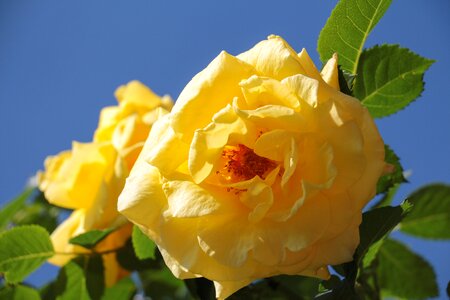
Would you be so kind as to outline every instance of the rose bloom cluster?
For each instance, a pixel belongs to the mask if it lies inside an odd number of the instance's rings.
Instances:
[[[126,178],[135,162],[149,133],[151,126],[155,121],[170,110],[173,105],[172,100],[167,96],[161,98],[139,82],[133,81],[118,88],[115,94],[120,105],[103,108],[101,112],[99,124],[92,142],[86,143],[74,142],[71,150],[62,152],[55,156],[48,157],[45,162],[45,171],[38,174],[39,187],[44,193],[47,200],[54,205],[74,210],[70,216],[52,233],[51,238],[56,253],[62,253],[51,258],[48,262],[60,266],[64,265],[78,253],[89,252],[85,248],[70,244],[69,240],[78,235],[96,229],[119,228],[97,245],[94,250],[98,252],[107,252],[122,246],[131,235],[131,224],[117,212],[117,199],[125,183]],[[102,255],[105,268],[105,284],[110,286],[129,273],[120,267],[114,252]]]
[[[218,299],[223,299],[254,280],[279,274],[306,275],[325,279],[329,277],[327,266],[350,261],[359,242],[358,227],[361,221],[362,209],[375,194],[377,181],[385,169],[383,142],[375,125],[367,110],[358,100],[339,91],[337,61],[336,55],[327,62],[322,71],[318,71],[305,49],[297,54],[280,36],[272,36],[236,57],[225,52],[221,53],[184,88],[171,112],[156,122],[119,198],[118,210],[156,242],[167,265],[178,278],[206,277],[214,282]]]
[[[76,211],[53,235],[55,242],[67,249],[67,237],[97,226],[109,225],[120,219],[116,209],[145,233],[156,243],[165,262],[175,276],[181,279],[203,277],[214,281],[217,298],[223,299],[257,279],[281,274],[304,275],[326,279],[330,276],[328,266],[350,261],[359,242],[359,228],[363,208],[375,194],[377,181],[385,170],[384,145],[372,118],[358,100],[339,91],[337,55],[332,56],[320,73],[304,48],[298,54],[280,36],[272,36],[236,57],[223,51],[184,88],[170,113],[154,112],[156,104],[150,110],[151,122],[146,122],[146,110],[134,108],[137,114],[124,113],[133,125],[120,125],[123,119],[119,108],[104,111],[92,145],[75,144],[73,150],[48,160],[46,173],[40,184],[50,201]],[[135,137],[129,133],[142,127],[149,128],[152,122],[150,133],[143,131]],[[123,238],[112,235],[108,238],[117,243],[123,242]],[[130,86],[119,92],[123,96]],[[140,141],[146,140],[142,150]],[[94,155],[81,154],[88,151]]]

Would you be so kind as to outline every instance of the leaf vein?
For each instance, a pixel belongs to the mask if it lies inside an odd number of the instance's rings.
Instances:
[[[377,13],[381,6],[381,3],[384,1],[382,0],[378,3],[377,7],[375,7],[372,5],[370,6],[373,6],[375,10],[373,17],[369,21],[369,23],[364,35],[363,34],[363,39],[358,50],[357,55],[355,61],[354,68],[353,66],[352,74],[356,74],[357,69],[359,61],[360,56],[362,52],[363,45],[364,45],[367,38],[369,32],[370,32],[372,25],[373,27],[373,22]],[[368,3],[370,4],[369,0]]]
[[[8,263],[13,262],[30,259],[38,258],[42,258],[51,256],[55,253],[53,252],[41,252],[43,253],[39,253],[24,255],[14,257],[4,260],[0,263],[0,267],[3,266]]]
[[[364,14],[361,8],[360,9],[359,1],[356,1],[356,5],[359,11],[363,17],[369,21],[371,20],[368,16]]]

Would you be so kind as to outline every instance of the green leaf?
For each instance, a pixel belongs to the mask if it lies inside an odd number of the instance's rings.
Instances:
[[[19,285],[14,285],[16,286],[11,286],[3,288],[0,291],[0,299],[15,300],[40,300],[41,298],[38,292],[32,288],[27,286]]]
[[[438,290],[435,273],[429,263],[417,254],[413,252],[400,242],[390,239],[386,239],[380,249],[377,271],[380,285],[383,291],[389,295],[411,299],[423,299],[438,296]]]
[[[261,299],[276,300],[285,300],[289,299],[304,300],[308,300],[313,299],[317,292],[320,280],[315,278],[291,275],[280,275],[256,281],[241,289],[226,299],[233,300],[257,300]]]
[[[133,247],[137,257],[142,260],[143,259],[150,259],[148,258],[154,259],[155,257],[155,250],[156,246],[154,242],[147,237],[136,225],[133,226],[132,237],[132,241]]]
[[[361,224],[359,227],[360,242],[358,248],[356,248],[356,257],[357,263],[362,262],[364,267],[368,267],[376,257],[385,237],[395,228],[408,213],[411,208],[411,204],[405,201],[402,205],[394,207],[390,206],[379,207],[364,213]]]
[[[357,74],[358,65],[364,44],[369,34],[384,14],[393,0],[341,0],[335,7],[320,34],[318,41],[318,50],[322,63],[329,59],[334,53],[338,53],[339,63],[343,69],[353,74]]]
[[[344,70],[343,71],[339,65],[338,70],[338,75],[339,87],[341,92],[348,95],[353,96],[353,86],[356,76]]]
[[[372,250],[371,256],[375,256],[374,250],[380,246],[376,243],[387,235],[393,229],[398,225],[411,208],[411,205],[407,202],[406,202],[400,206],[393,207],[389,206],[377,208],[364,213],[363,215],[362,222],[359,228],[360,232],[360,244],[355,252],[361,260],[371,247],[375,247]]]
[[[362,264],[363,268],[368,268],[376,258],[378,254],[379,250],[383,243],[384,239],[381,239],[371,245],[367,250],[365,254],[362,258]]]
[[[213,282],[205,278],[201,277],[200,278],[196,278],[188,279],[184,280],[185,283],[190,292],[195,299],[204,300],[214,300],[216,299],[215,290]],[[233,297],[230,298],[233,299]]]
[[[401,48],[397,45],[381,45],[364,51],[361,56],[358,68],[358,77],[355,83],[353,94],[366,106],[373,117],[378,118],[387,116],[396,112],[404,108],[414,100],[421,95],[424,88],[423,76],[425,71],[429,68],[434,61],[420,56],[405,48]]]
[[[29,225],[25,226],[16,227],[8,231],[4,232],[0,235],[0,272],[5,272],[5,279],[11,283],[16,283],[22,281],[25,277],[36,269],[46,261],[50,257],[55,253],[48,233],[44,228],[34,225]]]
[[[380,178],[377,184],[377,194],[385,193],[391,188],[395,185],[403,183],[407,181],[403,175],[403,168],[400,163],[400,159],[388,145],[385,145],[385,161],[393,166],[393,172],[385,175]]]
[[[321,289],[325,289],[325,291],[317,295],[314,299],[319,300],[339,300],[343,299],[350,300],[359,300],[354,289],[354,283],[346,278],[341,281],[337,276],[333,276],[327,281],[323,281],[321,284]]]
[[[105,292],[102,298],[102,300],[127,300],[132,299],[136,291],[136,287],[133,281],[130,277],[127,277],[121,280],[113,286],[105,289]]]
[[[63,291],[65,286],[65,282],[62,284],[60,280],[57,280],[61,277],[59,275],[57,279],[50,282],[41,287],[39,292],[42,299],[49,300],[54,300],[56,299],[58,295],[62,294]]]
[[[341,283],[341,281],[338,276],[334,275],[330,275],[332,276],[327,280],[323,280],[320,284],[319,287],[319,291],[323,292],[326,291],[331,290],[338,287]]]
[[[270,277],[269,280],[276,283],[276,289],[280,294],[284,294],[287,296],[292,296],[288,299],[296,298],[294,299],[312,299],[317,293],[320,281],[319,279],[315,278],[301,276],[289,275],[279,275],[281,276]]]
[[[298,300],[313,299],[309,298],[298,297],[294,294],[285,295],[285,291],[281,290],[278,284],[271,281],[271,278],[268,279],[254,282],[243,288],[237,291],[225,299],[230,300],[258,300],[262,299],[266,300],[283,300],[294,299]]]
[[[413,208],[406,218],[402,222],[400,226],[400,230],[405,233],[423,238],[438,239],[450,239],[450,185],[438,184],[432,184],[421,188],[410,195],[407,199],[413,204]]]
[[[447,295],[449,298],[450,300],[450,279],[447,284],[446,291]]]
[[[105,272],[103,264],[103,260],[101,255],[96,255],[94,256],[85,256],[74,259],[75,262],[82,266],[85,274],[86,280],[86,286],[91,299],[96,300],[101,298],[104,292],[105,288]]]
[[[132,244],[131,237],[126,242],[124,246],[119,249],[116,255],[117,260],[122,267],[130,271],[136,271],[144,270],[152,268],[159,266],[159,262],[151,259],[140,260],[136,255],[135,251]]]
[[[176,300],[192,299],[189,294],[188,290],[185,285],[183,281],[176,278],[174,276],[166,266],[165,266],[163,262],[159,269],[155,268],[149,269],[145,271],[140,271],[138,274],[143,284],[144,291],[146,296],[151,297],[151,299],[159,300],[166,299],[178,299]]]
[[[376,208],[385,206],[389,206],[393,201],[395,196],[397,193],[400,186],[400,184],[395,184],[395,185],[388,189],[376,203],[372,205],[372,208]]]
[[[21,194],[12,200],[3,207],[0,210],[0,229],[4,229],[11,221],[13,217],[19,210],[23,209],[23,206],[27,199],[30,197],[34,190],[34,188],[26,188]]]
[[[52,232],[57,227],[58,223],[58,217],[64,209],[55,206],[49,203],[45,198],[44,194],[35,188],[36,194],[32,199],[31,203],[27,203],[27,205],[23,207],[13,216],[12,221],[15,225],[29,225],[33,224],[41,226],[47,229],[48,232]]]
[[[58,277],[56,288],[59,289],[59,294],[56,299],[61,300],[77,299],[84,300],[94,300],[101,299],[105,288],[105,284],[103,262],[100,255],[88,256],[78,257],[69,262],[62,268]],[[62,291],[60,287],[64,287]]]
[[[86,300],[90,300],[89,294],[87,290],[86,283],[86,279],[84,271],[82,267],[78,263],[71,261],[61,269],[58,280],[58,286],[63,286],[62,292],[58,295],[56,299],[61,300],[69,300],[73,299]]]
[[[72,238],[68,241],[72,244],[78,245],[86,248],[90,249],[94,247],[111,233],[115,230],[112,228],[108,228],[110,229],[100,230],[92,230],[79,235]]]

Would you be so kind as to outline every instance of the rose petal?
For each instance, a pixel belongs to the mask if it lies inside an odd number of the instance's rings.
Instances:
[[[271,35],[268,39],[260,42],[251,49],[237,56],[240,60],[244,61],[253,66],[254,66],[258,74],[280,80],[286,77],[296,74],[306,74],[296,53],[288,44],[288,43],[279,36]]]
[[[299,101],[295,94],[289,89],[276,80],[269,78],[253,75],[248,79],[241,81],[239,85],[241,86],[245,101],[247,102],[248,107],[254,109],[266,105],[281,105],[295,109],[299,108]]]
[[[88,250],[82,247],[70,244],[69,240],[73,237],[84,232],[83,222],[84,216],[84,210],[76,210],[64,221],[55,229],[51,235],[52,244],[54,249],[56,253],[88,252]],[[56,254],[47,261],[50,263],[59,266],[63,266],[72,259],[76,255],[60,255]]]
[[[302,173],[302,177],[308,184],[313,185],[319,189],[328,189],[331,185],[337,174],[336,168],[333,163],[334,158],[333,149],[328,142],[320,141],[311,134],[302,139],[301,149],[299,151],[300,162],[298,167]]]
[[[195,130],[204,127],[211,122],[213,115],[232,101],[235,96],[241,95],[240,89],[238,83],[243,79],[250,77],[255,71],[253,67],[223,51],[205,69],[194,77],[184,89],[180,95],[172,111],[173,119],[172,127],[177,133],[181,135],[184,141],[190,142]]]
[[[322,94],[323,93],[319,87],[319,81],[305,76],[300,74],[298,75],[291,76],[282,80],[281,83],[291,90],[295,94],[312,107],[317,107],[318,103],[327,100]]]
[[[163,189],[168,201],[168,210],[165,211],[164,215],[167,216],[182,218],[187,218],[198,217],[215,213],[220,207],[220,202],[215,199],[209,192],[193,182],[185,181],[169,181],[163,184]]]
[[[280,230],[286,237],[285,245],[289,250],[294,252],[302,250],[319,240],[325,233],[329,225],[331,214],[329,200],[318,193],[313,197],[309,197],[290,219],[286,222],[280,224]]]
[[[307,52],[305,48],[303,48],[301,52],[298,55],[300,61],[302,66],[306,73],[304,74],[307,76],[320,81],[322,78],[319,72],[314,63]]]
[[[284,106],[276,105],[269,105],[263,106],[253,110],[244,110],[240,109],[236,100],[233,104],[233,108],[240,117],[253,123],[261,128],[274,129],[281,129],[298,132],[303,132],[308,130],[306,123],[302,116],[293,109]]]
[[[321,242],[316,245],[316,254],[313,262],[312,262],[310,267],[315,268],[319,268],[325,265],[335,265],[340,264],[346,262],[352,261],[354,252],[359,243],[359,229],[358,225],[354,226],[350,226],[339,235],[332,239],[322,242]]]
[[[329,85],[335,89],[339,91],[340,89],[338,75],[338,57],[336,53],[327,61],[327,62],[320,73],[324,81]]]
[[[105,143],[98,144],[90,143],[85,144],[74,142],[72,151],[66,151],[57,156],[48,157],[45,162],[46,172],[41,175],[39,185],[40,189],[44,192],[47,199],[52,204],[71,209],[86,208],[92,205],[98,196],[97,193],[105,177],[113,169],[116,156],[116,152],[110,143]]]
[[[243,265],[247,261],[248,253],[253,247],[254,243],[254,232],[252,226],[248,224],[247,218],[240,216],[226,216],[217,216],[213,223],[207,223],[198,228],[198,238],[199,244],[204,252],[222,264],[232,267],[238,267]]]
[[[134,107],[135,110],[143,109],[147,111],[157,107],[161,105],[161,98],[157,95],[148,87],[144,85],[140,82],[135,80],[128,83],[117,88],[115,92],[115,95],[118,101],[121,106],[125,106]]]
[[[155,123],[153,125],[146,143],[150,146],[141,152],[147,162],[156,167],[164,175],[168,175],[175,171],[183,162],[187,160],[189,151],[189,144],[184,143],[179,137],[179,135],[174,132],[170,125],[170,115],[165,115]]]
[[[252,280],[243,280],[241,281],[214,281],[215,290],[217,299],[219,300],[223,300],[237,291],[242,288],[246,286],[252,282]]]
[[[189,163],[189,169],[193,179],[196,183],[200,183],[209,176],[214,167],[215,164],[220,157],[224,146],[229,143],[230,135],[238,135],[245,136],[252,135],[249,129],[241,118],[236,115],[232,108],[228,105],[214,116],[213,122],[203,129],[200,129],[195,132],[190,148],[188,165]]]
[[[148,229],[149,234],[155,239],[157,235],[153,232],[158,227],[158,223],[163,209],[167,203],[166,197],[162,189],[162,185],[161,176],[157,168],[150,165],[142,159],[138,159],[127,180],[127,182],[119,198],[117,206],[119,212],[135,223]]]

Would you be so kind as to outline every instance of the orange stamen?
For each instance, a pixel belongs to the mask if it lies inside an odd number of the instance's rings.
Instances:
[[[276,162],[266,158],[259,156],[251,149],[239,143],[237,146],[226,146],[222,153],[222,157],[226,161],[222,171],[217,171],[216,174],[221,174],[228,181],[236,182],[241,181],[248,180],[258,175],[260,177],[264,179],[267,174],[277,166]]]

